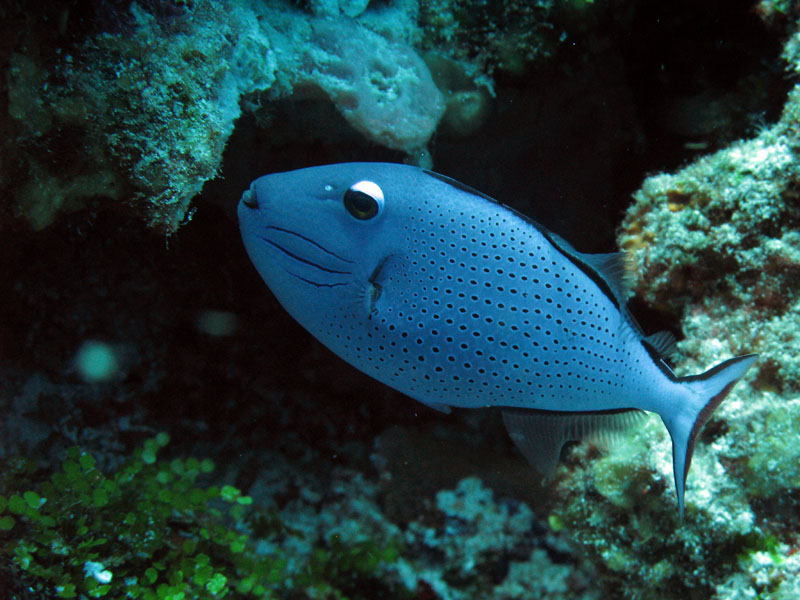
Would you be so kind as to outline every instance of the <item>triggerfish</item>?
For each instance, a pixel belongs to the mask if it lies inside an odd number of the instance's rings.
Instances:
[[[664,358],[674,347],[674,337],[663,332],[646,337],[626,307],[625,261],[622,254],[583,254],[536,222],[450,178],[414,166],[380,163],[345,163],[260,176],[243,194],[238,209],[241,234],[251,261],[283,307],[320,342],[361,371],[428,406],[447,412],[453,407],[498,407],[513,441],[530,462],[546,475],[554,470],[563,444],[620,430],[646,411],[658,413],[672,438],[674,478],[679,508],[683,516],[685,483],[698,431],[756,358],[755,354],[731,358],[697,376],[677,377]]]

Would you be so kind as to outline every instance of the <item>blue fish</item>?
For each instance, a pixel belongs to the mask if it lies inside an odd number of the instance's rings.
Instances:
[[[683,516],[685,483],[698,430],[756,359],[756,354],[732,358],[697,376],[677,377],[663,357],[674,349],[674,338],[665,332],[646,337],[626,308],[625,261],[622,254],[583,254],[537,223],[453,179],[414,166],[380,163],[345,163],[267,175],[255,180],[243,195],[238,208],[241,235],[252,263],[282,305],[301,325],[336,354],[365,373],[428,406],[448,413],[451,407],[499,407],[511,438],[529,461],[544,474],[553,473],[563,444],[622,430],[646,411],[658,413],[672,438],[674,476],[679,509]]]

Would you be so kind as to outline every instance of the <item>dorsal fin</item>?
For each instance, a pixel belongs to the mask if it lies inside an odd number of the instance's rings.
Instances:
[[[644,338],[644,341],[648,343],[659,354],[670,361],[674,360],[677,354],[677,341],[675,336],[669,331],[659,331]]]
[[[553,244],[564,253],[572,256],[595,272],[606,284],[614,295],[620,306],[624,306],[632,293],[633,275],[635,266],[632,254],[625,252],[591,254],[578,252],[575,248],[560,236],[551,232],[544,232]]]
[[[635,267],[632,254],[625,252],[598,254],[586,254],[579,252],[566,240],[525,215],[506,205],[458,181],[431,171],[424,170],[425,173],[464,192],[474,195],[501,206],[517,215],[536,229],[558,250],[585,272],[589,277],[594,279],[601,289],[610,296],[624,314],[632,329],[639,337],[644,334],[635,319],[625,309],[627,301],[632,295],[633,272]]]
[[[619,307],[624,307],[632,294],[632,287],[634,267],[633,257],[630,253],[622,252],[599,254],[585,254],[579,252],[563,238],[525,215],[506,205],[456,180],[425,169],[425,173],[464,192],[477,196],[501,206],[514,213],[534,227],[548,239],[558,250],[578,264],[585,271],[591,271],[588,275],[601,279],[613,296]],[[632,327],[640,334],[641,330],[636,322],[631,319]]]
[[[581,260],[592,267],[607,283],[621,305],[625,304],[632,294],[634,264],[632,254],[625,252],[615,252],[617,253],[593,254],[587,254],[579,253]]]

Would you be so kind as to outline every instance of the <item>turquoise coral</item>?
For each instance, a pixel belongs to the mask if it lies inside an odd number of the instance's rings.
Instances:
[[[368,141],[406,154],[410,162],[431,166],[427,145],[447,108],[447,130],[460,136],[472,135],[487,119],[496,69],[519,73],[532,63],[551,54],[562,38],[550,22],[554,2],[479,1],[462,6],[404,0],[385,4],[358,0],[239,2],[226,6],[203,0],[178,5],[168,18],[148,3],[134,3],[114,17],[121,23],[110,31],[90,34],[68,53],[58,49],[52,66],[22,44],[8,62],[8,104],[14,134],[4,148],[22,169],[0,183],[5,190],[5,210],[41,230],[63,213],[87,208],[132,207],[155,229],[172,234],[191,216],[190,202],[220,171],[224,148],[242,111],[258,113],[258,122],[268,122],[270,100],[306,97],[310,90],[322,90],[346,119]],[[42,149],[67,144],[74,157],[60,166],[42,158]],[[442,63],[458,76],[443,75]],[[414,48],[426,51],[427,66]],[[438,73],[434,84],[430,69]]]

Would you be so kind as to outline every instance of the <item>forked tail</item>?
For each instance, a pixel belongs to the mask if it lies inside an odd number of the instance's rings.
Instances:
[[[753,354],[728,359],[702,374],[680,378],[678,382],[690,392],[684,402],[674,413],[661,415],[662,420],[666,426],[672,439],[674,476],[681,519],[683,518],[685,484],[693,453],[696,436],[704,424],[737,382],[757,359],[757,355]]]

